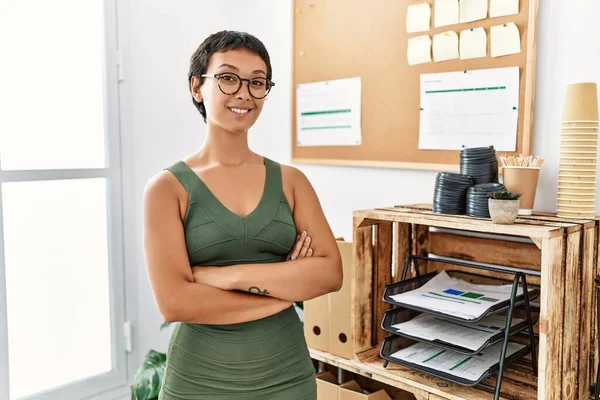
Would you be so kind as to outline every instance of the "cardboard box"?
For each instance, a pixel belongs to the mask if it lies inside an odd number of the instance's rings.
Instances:
[[[366,389],[371,392],[376,392],[379,390],[383,389],[392,400],[414,400],[416,399],[415,395],[409,392],[396,387],[391,386],[371,379],[361,375],[354,374],[354,378],[361,388]]]
[[[344,242],[342,239],[337,241],[342,260],[344,278],[342,287],[340,291],[329,294],[329,353],[352,360],[354,355],[352,346],[351,327],[351,285],[353,270],[353,249],[352,242]]]
[[[355,380],[352,380],[343,384],[339,388],[339,400],[392,400],[386,392],[386,391],[382,389],[372,393],[366,394],[361,387]]]
[[[351,330],[351,282],[353,271],[353,251],[351,242],[346,242],[342,240],[337,240],[342,260],[344,278],[342,287],[339,291],[304,302],[304,331],[306,340],[309,347],[349,359],[353,358]]]
[[[317,392],[317,400],[338,400],[339,396],[339,386],[335,377],[331,372],[322,372],[316,374]]]
[[[327,352],[329,351],[329,295],[325,295],[304,302],[304,333],[308,347],[311,348]]]

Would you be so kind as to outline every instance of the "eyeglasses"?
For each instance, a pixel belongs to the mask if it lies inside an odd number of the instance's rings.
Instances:
[[[221,92],[227,95],[232,95],[237,93],[241,88],[243,81],[248,82],[249,94],[256,99],[262,99],[266,97],[275,83],[263,77],[258,77],[250,79],[244,79],[234,73],[221,73],[217,74],[204,74],[200,76],[206,79],[206,77],[218,79],[218,85]]]

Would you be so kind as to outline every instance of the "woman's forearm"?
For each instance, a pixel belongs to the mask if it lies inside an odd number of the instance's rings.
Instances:
[[[311,299],[340,289],[342,282],[342,274],[341,261],[336,257],[312,257],[281,263],[237,265],[224,268],[226,275],[230,280],[229,284],[224,288],[232,290],[241,290],[252,293],[270,296],[289,301],[302,301]],[[201,268],[198,274],[202,274]]]
[[[208,285],[190,282],[185,282],[173,296],[167,310],[161,310],[165,318],[172,322],[178,321],[183,322],[205,324],[232,324],[253,321],[273,315],[291,306],[291,302],[275,298],[223,290]]]

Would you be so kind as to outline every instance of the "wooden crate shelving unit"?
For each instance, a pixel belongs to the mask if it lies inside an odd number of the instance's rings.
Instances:
[[[493,264],[500,264],[540,272],[527,277],[528,282],[541,286],[539,323],[533,328],[539,335],[539,360],[538,377],[534,376],[529,366],[516,364],[506,367],[502,388],[503,399],[585,399],[589,397],[590,382],[594,381],[598,352],[596,346],[594,277],[598,274],[599,220],[578,220],[559,218],[552,214],[543,213],[519,218],[514,225],[497,225],[488,220],[459,216],[433,214],[430,205],[411,205],[354,212],[354,275],[352,279],[352,312],[354,360],[348,360],[311,349],[312,358],[358,373],[411,392],[418,399],[492,399],[492,394],[482,389],[460,386],[432,376],[391,364],[385,370],[379,354],[381,341],[387,335],[380,327],[384,311],[389,307],[381,299],[385,285],[398,280],[404,260],[409,253],[423,255],[432,254]],[[423,273],[449,267],[437,262],[428,262]],[[493,234],[495,237],[472,237],[478,234]],[[495,379],[485,381],[494,385]]]

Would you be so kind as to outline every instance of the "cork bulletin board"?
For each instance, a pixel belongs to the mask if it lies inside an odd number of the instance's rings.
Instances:
[[[519,14],[435,28],[433,21],[434,0],[378,0],[367,2],[359,0],[293,0],[293,29],[292,160],[296,163],[449,171],[458,171],[459,151],[445,150],[420,150],[418,146],[419,136],[420,74],[519,66],[519,96],[516,153],[531,155],[536,48],[536,32],[538,0],[519,0]],[[298,146],[296,138],[296,84],[360,77],[362,81],[362,143],[357,146]],[[486,31],[488,43],[486,57],[467,60],[460,59],[409,66],[407,60],[408,39],[425,34],[432,36],[450,30],[457,32],[482,26]],[[520,29],[521,53],[495,58],[490,57],[490,27],[512,22]],[[427,32],[406,33],[406,17],[408,4],[428,2],[432,8],[431,30]]]

